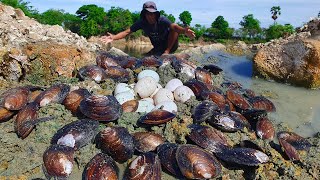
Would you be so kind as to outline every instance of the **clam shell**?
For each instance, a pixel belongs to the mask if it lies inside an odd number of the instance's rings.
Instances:
[[[130,134],[129,133],[127,129],[122,127],[107,127],[101,131],[97,137],[98,141],[98,147],[104,152],[110,155],[115,161],[120,162],[124,162],[131,158],[134,152],[134,144],[132,135]]]
[[[162,64],[162,60],[158,58],[155,56],[148,56],[141,59],[142,66],[151,67],[160,67]]]
[[[212,73],[212,74],[217,75],[221,72],[224,71],[219,67],[218,66],[211,64],[207,64],[209,65],[204,65],[203,68],[207,70]]]
[[[262,96],[256,96],[249,99],[249,100],[251,103],[253,108],[261,110],[266,110],[268,112],[275,112],[276,110],[275,105],[268,99]]]
[[[226,110],[226,106],[227,102],[225,96],[217,92],[211,91],[206,91],[202,93],[201,94],[201,98],[206,100],[210,100],[217,104],[219,106],[220,110],[224,111]]]
[[[28,103],[29,98],[29,94],[30,92],[28,88],[24,87],[16,87],[18,88],[13,88],[8,90],[1,95],[1,101],[2,107],[3,107],[9,110],[19,110]]]
[[[261,139],[265,139],[272,140],[274,138],[275,132],[272,122],[266,117],[264,117],[259,119],[256,125],[256,130],[257,134]]]
[[[181,172],[177,163],[176,157],[176,153],[178,146],[178,144],[172,143],[163,143],[157,147],[157,153],[159,157],[161,164],[164,169],[168,171],[176,177],[178,178],[182,178],[183,176]]]
[[[211,119],[212,115],[213,117],[213,112],[219,109],[219,108],[216,104],[211,101],[207,100],[206,100],[204,101],[203,101],[194,108],[192,114],[193,122],[196,123],[200,123],[205,121]]]
[[[70,90],[70,86],[65,84],[56,84],[58,85],[54,85],[44,91],[36,98],[34,102],[38,103],[40,107],[42,107],[50,103],[62,103],[65,98],[69,92]]]
[[[180,145],[177,150],[176,155],[177,162],[180,169],[182,173],[186,178],[191,179],[207,179],[214,178],[220,175],[222,170],[221,164],[219,162],[213,155],[206,151],[196,146],[192,145],[186,145]]]
[[[69,92],[65,99],[63,100],[62,104],[75,115],[80,115],[81,113],[79,107],[80,104],[83,99],[88,97],[92,94],[86,89],[80,88],[82,89],[79,89]]]
[[[15,120],[15,131],[19,137],[20,137],[23,139],[27,137],[30,134],[34,127],[34,125],[33,121],[36,121],[38,118],[38,112],[39,106],[37,103],[33,102],[23,107],[18,113]]]
[[[121,67],[127,69],[125,68],[134,69],[138,68],[142,65],[141,64],[140,60],[134,57],[126,56],[122,56],[117,58],[118,62],[119,63]]]
[[[249,122],[244,118],[241,114],[234,111],[231,111],[227,113],[223,112],[215,112],[211,119],[208,120],[209,124],[218,128],[224,131],[230,132],[234,132],[239,130],[243,130],[245,126],[246,127],[249,128],[250,126]]]
[[[87,65],[89,66],[84,66],[80,68],[78,73],[81,79],[85,80],[86,79],[94,80],[94,81],[98,83],[106,79],[107,78],[107,74],[106,74],[104,69],[98,66],[94,65]]]
[[[149,76],[155,79],[155,80],[158,84],[160,78],[158,73],[152,70],[146,69],[148,70],[144,70],[139,73],[137,77],[137,79],[138,81],[144,77]]]
[[[2,107],[0,107],[0,123],[3,122],[4,122],[12,118],[15,113],[15,112],[7,110],[6,108]]]
[[[118,175],[119,169],[117,165],[111,157],[103,153],[99,153],[95,155],[86,166],[83,173],[83,176],[82,176],[84,180],[98,180],[96,179],[118,180]]]
[[[139,95],[142,98],[146,98],[152,95],[153,93],[157,88],[157,84],[155,80],[151,77],[148,76],[143,78],[137,82],[134,88],[135,93]]]
[[[138,121],[139,123],[143,124],[154,125],[158,125],[163,124],[175,118],[176,116],[175,114],[165,110],[159,109],[155,109],[157,110],[154,110],[141,117]]]
[[[226,96],[232,103],[234,105],[241,110],[244,110],[251,109],[251,105],[249,101],[244,97],[240,94],[235,92],[236,91],[231,90],[227,90],[226,95]]]
[[[133,134],[135,149],[139,151],[140,152],[144,152],[155,151],[157,147],[165,142],[165,140],[161,135],[150,132],[137,132]]]
[[[174,91],[174,99],[179,102],[184,103],[189,100],[192,96],[196,96],[195,95],[191,89],[187,86],[183,86],[185,85],[177,87]]]
[[[44,152],[43,156],[44,168],[47,175],[47,176],[57,178],[65,178],[69,176],[71,174],[73,166],[74,160],[74,152],[73,148],[67,146],[59,145],[52,145]]]
[[[170,79],[172,80],[168,81],[165,87],[165,88],[170,90],[172,92],[178,87],[183,85],[182,81],[179,79]]]
[[[99,122],[94,120],[86,119],[81,119],[68,124],[64,126],[55,133],[51,140],[51,144],[58,144],[68,146],[73,148],[77,150],[91,142],[96,135],[97,133],[98,135]]]
[[[154,100],[155,105],[157,105],[162,102],[168,101],[172,101],[174,100],[174,96],[172,92],[169,90],[164,88],[160,88],[162,89],[159,89],[157,93],[155,94],[153,98]]]
[[[139,101],[135,100],[131,100],[127,101],[124,103],[122,105],[123,112],[134,112],[138,109],[139,105]]]
[[[142,154],[138,156],[132,161],[128,167],[127,173],[125,175],[124,179],[139,180],[161,180],[161,164],[159,159],[157,155],[153,153],[149,152]]]
[[[206,84],[202,82],[195,79],[192,79],[188,81],[185,84],[185,86],[189,87],[193,92],[197,98],[200,98],[201,97],[201,93],[207,91],[209,91],[209,88],[205,85]]]
[[[107,76],[107,78],[111,78],[112,79],[116,82],[128,82],[130,79],[129,72],[125,69],[121,67],[117,66],[108,66],[107,68],[106,66],[105,72]]]
[[[119,66],[119,63],[117,58],[113,55],[107,52],[101,52],[97,55],[96,60],[96,64],[100,67],[104,69],[105,69],[109,66]]]
[[[211,76],[210,72],[203,68],[199,67],[198,66],[195,70],[195,75],[196,79],[205,83],[211,85],[213,84],[213,80]]]
[[[100,121],[113,121],[117,119],[121,116],[122,112],[122,108],[118,101],[116,100],[114,96],[113,96],[92,95],[82,100],[80,104],[80,111],[86,116],[92,119]]]

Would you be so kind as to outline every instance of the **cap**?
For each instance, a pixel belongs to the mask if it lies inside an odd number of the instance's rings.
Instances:
[[[155,3],[152,1],[148,1],[143,4],[143,9],[153,13],[153,12],[157,12],[157,8]]]

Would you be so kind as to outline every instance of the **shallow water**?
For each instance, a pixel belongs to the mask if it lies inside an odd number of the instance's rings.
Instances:
[[[207,56],[211,56],[218,59],[216,65],[223,69],[225,76],[225,78],[231,81],[236,81],[242,84],[244,88],[252,89],[257,95],[264,95],[274,103],[277,110],[275,113],[269,114],[269,117],[277,123],[284,122],[295,132],[305,137],[311,136],[320,131],[320,104],[318,100],[320,97],[320,90],[311,90],[279,83],[267,81],[256,77],[252,77],[252,60],[244,56],[235,56],[221,52],[214,51],[208,54]]]

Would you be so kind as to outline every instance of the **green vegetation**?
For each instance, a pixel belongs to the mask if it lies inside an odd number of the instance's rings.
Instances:
[[[115,34],[128,28],[136,21],[140,18],[140,12],[130,12],[129,10],[118,7],[111,7],[106,12],[103,8],[93,4],[84,5],[77,10],[75,14],[70,14],[61,9],[50,9],[42,13],[40,13],[28,2],[21,0],[0,0],[1,3],[11,6],[15,8],[20,8],[25,14],[27,16],[34,18],[40,22],[40,23],[52,25],[59,25],[68,30],[88,38],[92,36],[98,36],[106,34],[108,32]],[[239,23],[242,27],[238,29],[230,28],[228,23],[223,16],[219,16],[214,19],[210,27],[206,27],[200,24],[196,24],[194,27],[190,26],[193,17],[189,11],[184,11],[179,14],[179,20],[178,24],[184,26],[188,26],[195,31],[196,36],[195,40],[199,40],[219,42],[227,42],[241,40],[245,41],[247,43],[254,43],[265,42],[273,39],[287,36],[295,32],[293,26],[289,24],[282,25],[277,23],[276,21],[281,14],[281,10],[280,6],[273,6],[270,10],[274,24],[265,29],[260,27],[260,21],[251,14],[245,15]],[[171,14],[167,14],[164,10],[160,10],[160,14],[168,18],[172,22],[176,22],[176,18]],[[139,37],[144,34],[142,31],[138,31],[129,35],[126,39],[134,39]],[[187,37],[181,34],[178,38],[182,41],[187,42],[192,41]],[[320,17],[320,11],[318,15]]]

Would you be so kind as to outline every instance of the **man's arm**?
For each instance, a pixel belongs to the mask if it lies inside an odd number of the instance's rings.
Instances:
[[[99,39],[103,42],[107,44],[108,43],[112,42],[114,40],[118,40],[123,38],[130,34],[131,32],[130,28],[126,30],[119,33],[115,35],[112,34],[108,32],[107,35],[108,36],[103,36]]]

